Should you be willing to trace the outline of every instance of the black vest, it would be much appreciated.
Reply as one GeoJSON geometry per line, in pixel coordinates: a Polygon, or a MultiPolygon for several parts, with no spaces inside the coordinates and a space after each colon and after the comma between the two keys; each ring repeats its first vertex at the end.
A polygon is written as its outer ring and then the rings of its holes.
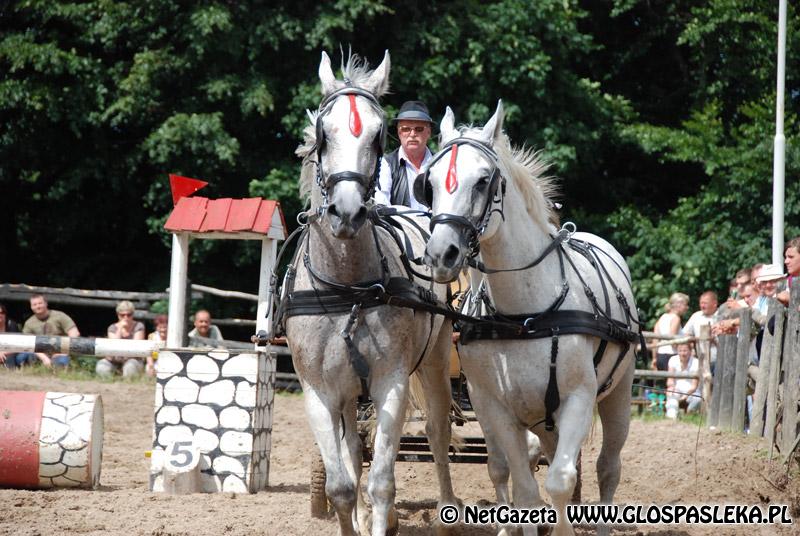
{"type": "Polygon", "coordinates": [[[399,148],[387,154],[385,157],[389,165],[390,174],[392,181],[390,191],[390,204],[395,205],[410,206],[410,198],[405,167],[405,162],[401,162],[399,156],[399,148]]]}

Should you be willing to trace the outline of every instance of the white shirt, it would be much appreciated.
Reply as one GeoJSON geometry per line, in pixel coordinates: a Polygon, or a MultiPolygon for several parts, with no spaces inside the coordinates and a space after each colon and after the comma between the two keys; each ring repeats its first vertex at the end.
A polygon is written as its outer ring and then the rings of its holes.
{"type": "MultiPolygon", "coordinates": [[[[681,366],[680,355],[673,355],[669,361],[668,368],[670,371],[681,372],[686,372],[697,373],[699,369],[699,362],[694,356],[690,356],[686,369],[681,366]]],[[[674,391],[681,394],[700,394],[701,389],[699,381],[697,387],[693,393],[691,390],[695,380],[690,378],[675,378],[674,391]]]]}
{"type": "MultiPolygon", "coordinates": [[[[718,316],[716,311],[710,316],[705,315],[701,310],[694,313],[683,327],[681,331],[685,334],[700,338],[700,328],[704,325],[712,325],[718,322],[718,316]]],[[[710,362],[716,362],[717,352],[717,345],[716,340],[712,339],[711,341],[710,354],[710,362]]]]}
{"type": "MultiPolygon", "coordinates": [[[[417,168],[406,155],[402,146],[398,149],[398,160],[401,165],[404,165],[409,193],[410,205],[410,209],[426,211],[429,209],[414,199],[413,190],[414,181],[421,171],[428,164],[432,157],[431,151],[427,148],[420,168],[417,168]]],[[[377,204],[390,205],[392,182],[391,169],[386,157],[383,157],[374,199],[377,204]]]]}

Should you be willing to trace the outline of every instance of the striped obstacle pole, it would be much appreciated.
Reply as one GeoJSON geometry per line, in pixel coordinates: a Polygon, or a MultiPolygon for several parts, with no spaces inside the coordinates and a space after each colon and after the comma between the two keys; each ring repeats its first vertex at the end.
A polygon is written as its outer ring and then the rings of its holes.
{"type": "Polygon", "coordinates": [[[9,352],[33,352],[49,354],[90,355],[101,357],[117,356],[124,357],[146,357],[156,352],[165,345],[162,341],[109,339],[102,338],[40,336],[16,334],[0,334],[0,351],[9,352]]]}
{"type": "Polygon", "coordinates": [[[95,488],[99,485],[103,440],[103,404],[100,396],[57,392],[0,391],[0,487],[41,489],[66,487],[95,488]]]}

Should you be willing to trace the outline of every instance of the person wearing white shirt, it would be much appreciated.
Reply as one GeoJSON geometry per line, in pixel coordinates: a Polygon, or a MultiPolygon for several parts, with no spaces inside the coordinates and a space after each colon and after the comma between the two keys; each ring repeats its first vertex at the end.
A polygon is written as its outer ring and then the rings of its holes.
{"type": "MultiPolygon", "coordinates": [[[[696,412],[699,408],[701,403],[699,382],[699,378],[669,378],[667,382],[668,398],[666,405],[666,413],[669,418],[675,419],[679,408],[686,407],[688,412],[696,412]]],[[[670,358],[668,369],[671,372],[691,373],[698,374],[698,362],[692,353],[692,346],[688,343],[677,344],[677,354],[670,358]]]]}
{"type": "MultiPolygon", "coordinates": [[[[701,326],[706,325],[710,326],[718,322],[717,312],[718,308],[718,301],[717,294],[713,291],[709,290],[701,294],[699,301],[700,310],[693,313],[682,329],[683,334],[691,335],[699,339],[700,336],[701,326]]],[[[715,339],[711,339],[710,364],[715,363],[717,352],[717,344],[715,339]]]]}
{"type": "Polygon", "coordinates": [[[427,207],[419,203],[413,196],[413,181],[431,159],[432,154],[426,145],[432,134],[433,121],[428,112],[427,106],[422,101],[406,101],[402,106],[394,121],[401,147],[383,157],[374,199],[377,204],[406,206],[415,210],[428,211],[427,207]]]}

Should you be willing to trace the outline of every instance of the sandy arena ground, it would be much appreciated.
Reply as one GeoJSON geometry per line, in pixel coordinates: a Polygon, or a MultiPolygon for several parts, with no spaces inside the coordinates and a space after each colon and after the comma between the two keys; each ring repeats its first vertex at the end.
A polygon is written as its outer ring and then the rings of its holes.
{"type": "MultiPolygon", "coordinates": [[[[276,397],[269,491],[251,495],[217,494],[212,495],[170,496],[148,492],[148,461],[143,454],[151,448],[154,383],[68,381],[55,376],[36,376],[0,370],[0,390],[36,390],[102,394],[106,415],[101,487],[93,491],[31,491],[0,489],[0,535],[30,536],[67,534],[176,536],[181,535],[283,535],[336,534],[335,520],[316,520],[309,517],[309,464],[314,447],[304,413],[302,395],[280,395],[276,397]]],[[[789,504],[792,515],[800,521],[800,475],[788,482],[777,464],[772,468],[766,461],[766,445],[754,439],[712,432],[682,423],[634,421],[623,454],[623,472],[616,503],[685,503],[789,504]]],[[[437,488],[433,464],[401,463],[397,465],[397,503],[401,524],[400,535],[432,535],[431,523],[435,516],[437,488]]],[[[752,534],[800,534],[799,526],[708,526],[657,527],[644,525],[616,530],[614,534],[662,536],[752,534]]],[[[467,503],[493,500],[494,494],[484,465],[452,465],[456,493],[467,503]]],[[[599,423],[583,452],[583,501],[598,501],[594,464],[600,445],[599,423]]],[[[460,535],[493,535],[490,526],[461,528],[460,535]]],[[[578,529],[579,535],[594,533],[590,529],[578,529]]],[[[537,481],[544,482],[544,468],[537,481]]]]}

